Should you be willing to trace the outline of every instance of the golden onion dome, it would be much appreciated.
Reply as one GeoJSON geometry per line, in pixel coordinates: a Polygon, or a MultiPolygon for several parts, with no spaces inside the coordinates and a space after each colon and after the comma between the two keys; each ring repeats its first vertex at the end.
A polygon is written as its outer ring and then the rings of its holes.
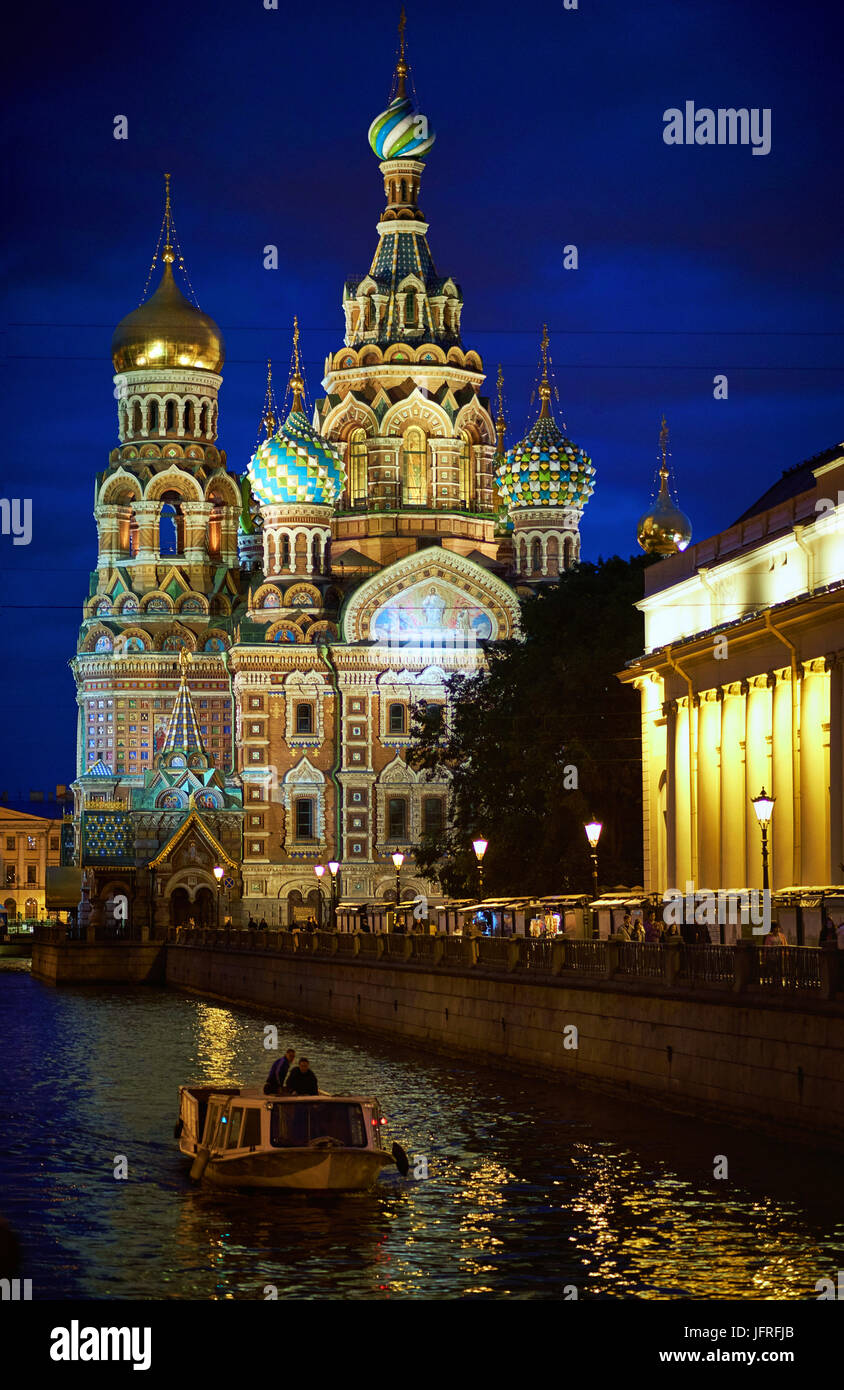
{"type": "Polygon", "coordinates": [[[657,497],[648,509],[639,519],[637,526],[637,537],[640,547],[649,554],[668,556],[684,551],[690,543],[692,532],[690,519],[671,498],[668,487],[669,470],[668,461],[669,430],[663,414],[660,435],[660,451],[661,459],[659,471],[660,484],[657,497]]]}
{"type": "Polygon", "coordinates": [[[165,251],[163,275],[157,289],[140,307],[129,314],[118,324],[113,336],[111,350],[115,372],[120,372],[147,367],[159,368],[182,367],[219,372],[225,360],[225,350],[221,331],[213,320],[188,301],[176,284],[170,256],[165,251]]]}
{"type": "Polygon", "coordinates": [[[640,547],[648,553],[666,556],[685,550],[691,540],[692,530],[690,519],[673,504],[668,494],[661,491],[655,503],[640,517],[637,527],[637,536],[640,547]]]}

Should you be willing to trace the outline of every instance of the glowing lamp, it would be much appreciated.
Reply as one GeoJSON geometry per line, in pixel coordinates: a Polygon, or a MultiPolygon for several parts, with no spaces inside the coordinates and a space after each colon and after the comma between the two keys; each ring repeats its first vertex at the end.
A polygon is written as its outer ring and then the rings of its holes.
{"type": "Polygon", "coordinates": [[[337,873],[339,872],[340,864],[338,861],[329,861],[328,868],[332,876],[332,877],[336,877],[337,873]]]}
{"type": "Polygon", "coordinates": [[[768,795],[763,787],[760,793],[757,797],[751,799],[757,819],[761,827],[766,828],[771,821],[775,798],[768,795]]]}
{"type": "Polygon", "coordinates": [[[224,875],[224,868],[219,865],[215,865],[213,869],[213,873],[219,885],[222,880],[224,875]]]}
{"type": "Polygon", "coordinates": [[[589,844],[593,850],[597,848],[602,830],[602,823],[595,821],[585,824],[585,830],[589,844]]]}
{"type": "Polygon", "coordinates": [[[473,841],[473,846],[474,852],[478,860],[482,860],[485,853],[488,847],[488,841],[482,838],[479,838],[473,841]]]}
{"type": "Polygon", "coordinates": [[[392,853],[392,861],[397,871],[402,867],[405,857],[403,853],[399,851],[392,853]]]}
{"type": "Polygon", "coordinates": [[[320,881],[323,877],[325,872],[325,865],[319,864],[314,867],[314,872],[320,881]]]}

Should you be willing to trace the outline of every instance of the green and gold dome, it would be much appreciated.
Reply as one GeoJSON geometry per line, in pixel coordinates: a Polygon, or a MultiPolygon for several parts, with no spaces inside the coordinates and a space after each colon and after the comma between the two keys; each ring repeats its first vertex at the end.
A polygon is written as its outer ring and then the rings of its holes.
{"type": "Polygon", "coordinates": [[[380,161],[400,159],[422,160],[432,147],[436,137],[424,115],[414,107],[407,93],[407,79],[409,72],[405,48],[406,17],[403,9],[399,26],[400,40],[400,54],[395,73],[395,96],[386,110],[380,113],[371,123],[368,134],[370,146],[380,161]]]}

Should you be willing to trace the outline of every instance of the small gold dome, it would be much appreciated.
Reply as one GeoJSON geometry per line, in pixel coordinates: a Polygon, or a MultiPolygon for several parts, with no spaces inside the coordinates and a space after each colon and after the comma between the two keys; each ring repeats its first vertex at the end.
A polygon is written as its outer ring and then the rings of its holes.
{"type": "Polygon", "coordinates": [[[671,500],[667,493],[662,491],[653,506],[640,517],[637,527],[637,536],[640,547],[648,553],[666,556],[685,551],[691,539],[692,529],[690,520],[671,500]]]}
{"type": "Polygon", "coordinates": [[[224,363],[225,353],[222,335],[216,323],[188,301],[179,288],[174,278],[170,259],[165,255],[164,272],[158,287],[152,296],[120,322],[113,335],[111,350],[115,372],[122,372],[149,366],[156,369],[173,367],[196,368],[218,372],[224,363]]]}

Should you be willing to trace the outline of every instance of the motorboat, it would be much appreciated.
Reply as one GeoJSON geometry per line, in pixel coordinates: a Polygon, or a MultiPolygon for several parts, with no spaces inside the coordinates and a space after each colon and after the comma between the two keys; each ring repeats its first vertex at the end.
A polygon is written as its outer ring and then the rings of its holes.
{"type": "Polygon", "coordinates": [[[377,1098],[319,1093],[314,1096],[266,1095],[260,1087],[180,1086],[179,1091],[179,1117],[174,1131],[182,1153],[191,1159],[190,1179],[224,1187],[271,1188],[312,1191],[360,1191],[372,1188],[382,1170],[395,1167],[405,1177],[410,1163],[402,1147],[394,1142],[390,1151],[385,1148],[385,1120],[377,1098]]]}

